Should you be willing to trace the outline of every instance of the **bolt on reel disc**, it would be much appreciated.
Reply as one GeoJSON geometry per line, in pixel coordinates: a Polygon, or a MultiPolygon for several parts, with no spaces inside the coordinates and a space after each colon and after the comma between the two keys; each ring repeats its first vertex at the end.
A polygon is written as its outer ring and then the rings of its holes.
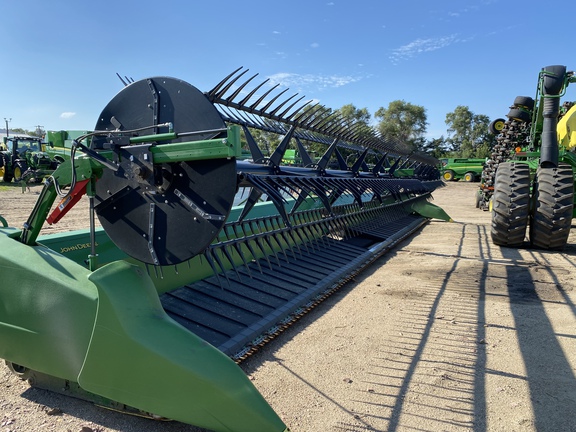
{"type": "Polygon", "coordinates": [[[174,265],[189,259],[205,250],[223,226],[231,208],[236,190],[236,163],[234,159],[212,159],[154,164],[150,146],[226,137],[225,124],[217,110],[198,89],[183,81],[166,77],[143,79],[128,85],[115,96],[103,110],[95,127],[97,131],[110,131],[111,135],[93,137],[91,149],[111,151],[119,170],[105,169],[101,178],[96,182],[95,211],[102,226],[112,241],[127,254],[142,262],[155,265],[174,265]],[[171,123],[176,134],[198,132],[198,134],[183,136],[174,139],[135,145],[126,144],[127,138],[170,132],[167,123],[171,123]],[[123,145],[110,145],[110,141],[123,139],[123,145]]]}

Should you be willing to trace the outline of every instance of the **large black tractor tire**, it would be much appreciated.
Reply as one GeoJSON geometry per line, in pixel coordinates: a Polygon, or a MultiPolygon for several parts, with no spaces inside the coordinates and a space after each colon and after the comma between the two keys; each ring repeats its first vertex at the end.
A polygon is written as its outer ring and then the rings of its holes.
{"type": "Polygon", "coordinates": [[[7,183],[9,183],[11,182],[13,178],[13,174],[12,173],[5,170],[3,177],[3,181],[7,183]]]}
{"type": "Polygon", "coordinates": [[[514,101],[513,107],[519,107],[524,108],[530,111],[534,108],[534,99],[530,97],[524,96],[517,96],[514,101]]]}
{"type": "Polygon", "coordinates": [[[559,164],[558,168],[539,168],[537,172],[534,187],[533,209],[530,220],[530,242],[532,246],[543,249],[554,250],[560,250],[564,248],[567,242],[572,222],[574,199],[574,181],[572,167],[567,164],[559,164]]]}
{"type": "Polygon", "coordinates": [[[516,108],[512,108],[507,115],[508,119],[515,120],[523,122],[530,122],[532,117],[530,113],[526,111],[516,108]]]}
{"type": "Polygon", "coordinates": [[[513,162],[506,162],[500,164],[496,174],[494,185],[494,193],[492,197],[492,210],[491,237],[494,244],[502,246],[519,247],[523,245],[529,219],[530,189],[530,173],[528,164],[513,162]]]}

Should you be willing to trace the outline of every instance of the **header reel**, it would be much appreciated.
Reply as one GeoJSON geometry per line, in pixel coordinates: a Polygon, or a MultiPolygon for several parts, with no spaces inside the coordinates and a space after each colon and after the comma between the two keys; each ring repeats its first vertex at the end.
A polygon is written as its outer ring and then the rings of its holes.
{"type": "Polygon", "coordinates": [[[106,169],[96,185],[96,213],[100,222],[114,243],[131,257],[148,264],[159,265],[177,264],[187,260],[204,250],[221,229],[231,208],[236,190],[236,171],[235,160],[231,158],[210,159],[210,147],[195,155],[186,155],[186,150],[170,156],[160,163],[152,148],[192,141],[220,139],[227,140],[226,126],[218,112],[199,90],[183,81],[165,77],[137,81],[127,86],[114,97],[103,110],[95,127],[96,131],[110,131],[109,135],[93,137],[91,145],[92,150],[105,151],[118,167],[117,171],[106,169]]]}

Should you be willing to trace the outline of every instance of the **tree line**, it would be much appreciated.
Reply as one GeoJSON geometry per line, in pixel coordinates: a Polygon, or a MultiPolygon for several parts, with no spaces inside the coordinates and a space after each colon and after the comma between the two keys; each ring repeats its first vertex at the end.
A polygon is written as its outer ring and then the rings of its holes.
{"type": "MultiPolygon", "coordinates": [[[[468,106],[459,105],[453,111],[446,114],[445,121],[447,128],[447,133],[438,138],[426,138],[428,124],[426,110],[423,106],[416,105],[402,100],[396,100],[389,103],[388,108],[380,107],[372,117],[367,108],[358,108],[352,104],[346,104],[337,110],[344,120],[362,123],[369,129],[375,130],[385,139],[407,144],[417,151],[426,153],[437,158],[484,158],[489,156],[496,136],[490,132],[490,120],[488,116],[472,112],[468,106]]],[[[278,145],[281,139],[277,134],[258,130],[250,130],[265,154],[271,154],[278,145]]],[[[311,153],[321,154],[326,150],[323,145],[307,142],[306,146],[311,153]]],[[[353,152],[342,150],[345,155],[353,152]]]]}
{"type": "MultiPolygon", "coordinates": [[[[453,112],[446,113],[445,122],[447,129],[447,134],[437,138],[426,138],[428,121],[425,107],[401,100],[396,100],[389,103],[388,108],[380,107],[374,115],[376,121],[373,127],[385,138],[395,140],[409,144],[414,150],[427,153],[437,158],[451,157],[472,158],[483,158],[488,157],[496,136],[490,132],[490,120],[488,116],[472,112],[468,106],[458,105],[453,112]]],[[[366,108],[359,109],[350,104],[342,107],[339,111],[346,117],[369,123],[372,118],[366,108]]]]}

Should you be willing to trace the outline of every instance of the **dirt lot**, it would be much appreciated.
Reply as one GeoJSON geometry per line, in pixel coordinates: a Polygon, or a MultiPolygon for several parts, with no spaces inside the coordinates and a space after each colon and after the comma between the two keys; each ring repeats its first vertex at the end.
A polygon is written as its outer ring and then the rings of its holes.
{"type": "MultiPolygon", "coordinates": [[[[576,431],[576,246],[576,229],[564,253],[500,248],[490,243],[490,215],[473,207],[474,184],[452,183],[434,193],[435,200],[456,222],[432,221],[415,236],[400,245],[241,366],[292,431],[576,431]]],[[[29,387],[2,367],[0,371],[0,431],[45,431],[198,432],[197,428],[172,422],[159,422],[122,415],[82,402],[29,387]]],[[[39,191],[35,188],[22,195],[19,189],[0,191],[0,213],[16,226],[21,226],[39,191]]],[[[66,229],[76,223],[72,216],[66,229]]],[[[84,217],[85,209],[75,213],[84,217]]]]}

